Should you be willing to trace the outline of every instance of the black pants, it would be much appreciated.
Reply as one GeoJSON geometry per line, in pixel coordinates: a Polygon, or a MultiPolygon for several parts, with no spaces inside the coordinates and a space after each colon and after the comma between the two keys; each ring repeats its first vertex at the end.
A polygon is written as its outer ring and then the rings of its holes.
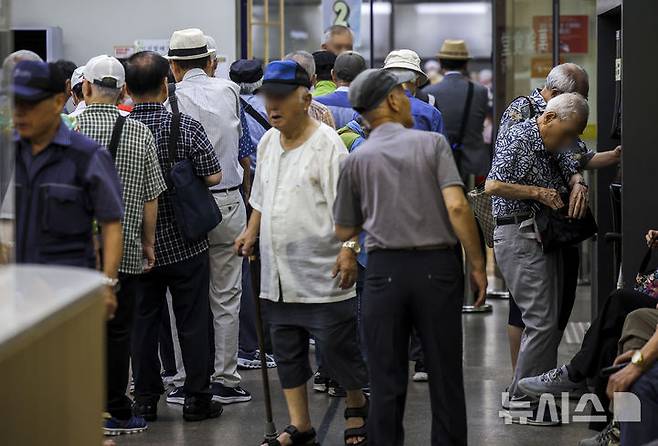
{"type": "Polygon", "coordinates": [[[593,378],[597,376],[601,368],[611,365],[617,354],[617,342],[621,335],[626,316],[634,310],[642,308],[655,308],[657,300],[647,295],[633,290],[616,290],[610,294],[602,306],[596,319],[594,319],[584,338],[580,349],[572,359],[569,365],[570,369],[574,370],[583,377],[593,378]]]}
{"type": "Polygon", "coordinates": [[[161,322],[159,332],[159,350],[162,369],[167,376],[175,375],[177,372],[172,334],[170,317],[168,307],[166,304],[162,310],[161,322]]]}
{"type": "Polygon", "coordinates": [[[164,391],[161,377],[158,356],[158,338],[163,309],[166,307],[166,289],[170,289],[184,366],[186,371],[185,390],[187,396],[201,396],[209,398],[209,381],[210,373],[208,369],[209,341],[209,260],[207,251],[199,255],[181,262],[156,268],[152,271],[142,276],[143,296],[138,299],[133,347],[133,367],[135,379],[135,398],[141,402],[156,402],[164,391]]]}
{"type": "Polygon", "coordinates": [[[408,359],[409,337],[413,326],[417,329],[422,343],[428,375],[432,415],[432,434],[431,445],[467,445],[466,415],[462,363],[462,318],[461,313],[464,289],[462,266],[454,250],[431,251],[373,251],[369,257],[363,301],[363,311],[372,397],[368,422],[369,444],[377,446],[402,445],[404,441],[403,419],[408,381],[408,359]]]}
{"type": "Polygon", "coordinates": [[[140,275],[119,274],[120,286],[117,296],[118,307],[113,319],[107,322],[106,326],[107,330],[106,348],[107,362],[106,388],[107,392],[107,411],[115,418],[122,420],[128,420],[131,416],[131,408],[132,404],[130,398],[126,395],[129,377],[130,357],[131,337],[135,300],[139,298],[140,290],[140,275]]]}
{"type": "MultiPolygon", "coordinates": [[[[558,326],[560,331],[564,331],[569,321],[575,301],[577,291],[580,262],[580,251],[578,246],[563,248],[562,253],[563,277],[563,294],[562,305],[560,309],[558,326]]],[[[508,324],[520,328],[525,328],[521,315],[521,311],[515,302],[512,296],[509,302],[509,311],[508,324]]]]}

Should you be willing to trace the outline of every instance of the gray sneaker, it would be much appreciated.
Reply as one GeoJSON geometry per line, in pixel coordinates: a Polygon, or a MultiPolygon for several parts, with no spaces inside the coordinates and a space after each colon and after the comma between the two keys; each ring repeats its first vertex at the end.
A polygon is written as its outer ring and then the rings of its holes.
{"type": "Polygon", "coordinates": [[[579,446],[620,446],[620,432],[618,423],[613,422],[608,424],[605,429],[593,437],[579,441],[579,446]]]}
{"type": "Polygon", "coordinates": [[[523,378],[518,383],[519,389],[530,396],[537,398],[544,394],[552,394],[558,396],[563,392],[573,392],[578,390],[584,385],[580,382],[575,382],[570,380],[567,371],[566,364],[561,367],[551,370],[538,376],[523,378]]]}

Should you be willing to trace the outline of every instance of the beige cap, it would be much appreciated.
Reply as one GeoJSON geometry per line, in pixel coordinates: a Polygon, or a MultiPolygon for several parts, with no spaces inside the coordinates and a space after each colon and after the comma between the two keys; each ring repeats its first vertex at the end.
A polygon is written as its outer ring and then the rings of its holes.
{"type": "Polygon", "coordinates": [[[419,75],[422,79],[420,84],[427,82],[428,78],[427,74],[421,69],[420,64],[421,60],[417,53],[408,49],[403,49],[399,50],[395,50],[390,52],[386,58],[383,69],[404,69],[412,71],[419,75]]]}

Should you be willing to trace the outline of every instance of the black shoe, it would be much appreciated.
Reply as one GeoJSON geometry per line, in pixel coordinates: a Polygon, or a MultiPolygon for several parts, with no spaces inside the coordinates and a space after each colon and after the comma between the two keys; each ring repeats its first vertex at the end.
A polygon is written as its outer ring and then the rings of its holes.
{"type": "Polygon", "coordinates": [[[147,422],[152,422],[157,420],[157,405],[158,401],[156,400],[154,401],[149,401],[141,402],[135,401],[133,405],[133,414],[138,417],[143,417],[147,422]]]}
{"type": "Polygon", "coordinates": [[[329,396],[334,397],[346,397],[346,393],[345,389],[341,387],[339,383],[332,379],[330,379],[329,378],[327,388],[328,386],[328,392],[329,396]]]}
{"type": "Polygon", "coordinates": [[[233,388],[225,386],[220,383],[211,383],[211,387],[212,399],[223,404],[230,404],[250,401],[252,397],[250,393],[239,386],[233,388]]]}
{"type": "Polygon", "coordinates": [[[414,370],[414,374],[412,378],[413,382],[427,382],[428,380],[428,375],[423,362],[421,361],[416,361],[415,363],[414,370]]]}
{"type": "Polygon", "coordinates": [[[223,410],[222,404],[207,397],[190,396],[185,398],[185,401],[183,409],[183,418],[187,421],[200,421],[211,418],[217,418],[222,414],[223,410]]]}
{"type": "Polygon", "coordinates": [[[318,370],[315,374],[314,377],[313,387],[314,391],[322,393],[326,393],[328,390],[328,383],[329,379],[318,370]]]}

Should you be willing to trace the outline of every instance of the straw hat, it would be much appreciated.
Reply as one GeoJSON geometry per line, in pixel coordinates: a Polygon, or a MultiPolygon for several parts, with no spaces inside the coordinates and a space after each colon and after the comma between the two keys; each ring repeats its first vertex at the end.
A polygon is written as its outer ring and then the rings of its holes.
{"type": "Polygon", "coordinates": [[[188,60],[204,58],[214,53],[214,50],[209,50],[207,38],[201,30],[196,28],[180,30],[173,32],[170,40],[169,49],[167,57],[171,60],[188,60]]]}
{"type": "Polygon", "coordinates": [[[438,54],[438,59],[455,60],[468,60],[471,58],[469,54],[468,49],[464,40],[454,40],[448,39],[443,42],[441,49],[438,54]]]}

